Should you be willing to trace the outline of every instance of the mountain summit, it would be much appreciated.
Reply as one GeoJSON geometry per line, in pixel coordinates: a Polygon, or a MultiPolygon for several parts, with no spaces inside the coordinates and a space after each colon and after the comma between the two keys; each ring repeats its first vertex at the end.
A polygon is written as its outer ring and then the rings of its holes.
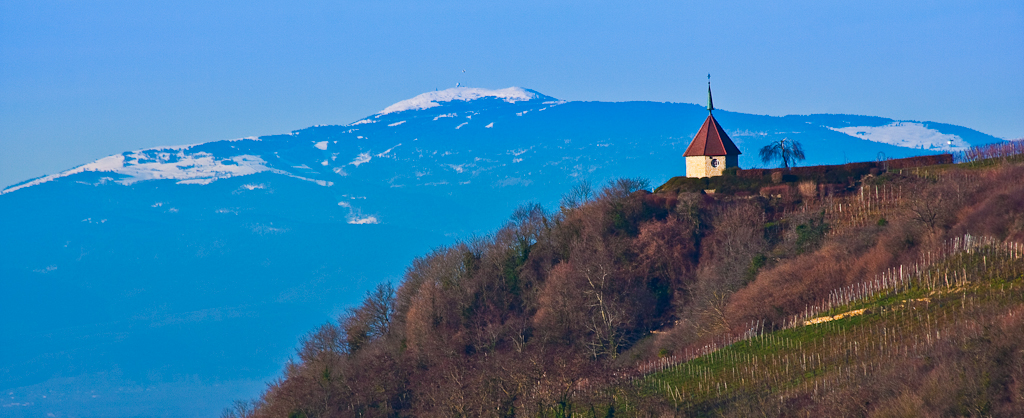
{"type": "Polygon", "coordinates": [[[468,101],[488,97],[501,99],[509,103],[514,103],[518,101],[526,101],[538,99],[543,100],[554,99],[547,96],[542,95],[535,91],[516,87],[510,87],[505,89],[491,90],[481,88],[457,87],[444,90],[424,93],[413,98],[401,101],[386,108],[377,114],[382,115],[410,110],[422,110],[440,106],[440,103],[455,101],[468,101]]]}

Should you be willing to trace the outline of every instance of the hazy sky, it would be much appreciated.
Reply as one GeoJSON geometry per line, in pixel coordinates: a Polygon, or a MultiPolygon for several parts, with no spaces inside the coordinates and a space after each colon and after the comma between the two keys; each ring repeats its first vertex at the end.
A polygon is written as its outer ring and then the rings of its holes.
{"type": "Polygon", "coordinates": [[[69,168],[126,150],[287,132],[317,124],[344,124],[426,91],[463,85],[491,88],[522,86],[565,100],[704,102],[706,73],[712,73],[716,108],[758,114],[853,113],[958,124],[1003,138],[1024,137],[1024,1],[920,1],[692,2],[506,1],[429,2],[419,1],[221,1],[7,1],[0,3],[0,187],[69,168]]]}

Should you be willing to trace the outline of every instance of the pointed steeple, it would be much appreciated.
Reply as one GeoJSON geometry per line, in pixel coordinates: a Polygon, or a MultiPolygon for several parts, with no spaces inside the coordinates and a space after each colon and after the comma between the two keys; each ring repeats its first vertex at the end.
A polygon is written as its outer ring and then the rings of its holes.
{"type": "Polygon", "coordinates": [[[697,156],[714,156],[737,155],[741,154],[741,152],[715,118],[709,114],[704,123],[684,153],[684,157],[697,156]]]}
{"type": "Polygon", "coordinates": [[[742,154],[725,131],[719,124],[712,114],[714,109],[712,95],[710,85],[710,74],[708,74],[708,100],[707,107],[709,114],[704,123],[684,153],[684,157],[705,156],[730,156],[742,154]]]}
{"type": "Polygon", "coordinates": [[[712,96],[710,84],[710,74],[708,74],[708,99],[707,108],[709,112],[709,114],[714,110],[712,96]]]}

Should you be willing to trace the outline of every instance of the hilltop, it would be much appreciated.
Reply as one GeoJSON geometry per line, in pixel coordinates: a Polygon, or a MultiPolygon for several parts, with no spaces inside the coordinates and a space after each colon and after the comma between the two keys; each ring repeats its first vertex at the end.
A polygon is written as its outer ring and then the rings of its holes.
{"type": "Polygon", "coordinates": [[[642,179],[619,179],[595,191],[584,183],[566,192],[556,212],[532,204],[518,208],[504,227],[489,235],[439,248],[411,263],[401,283],[379,285],[359,306],[308,333],[283,375],[257,400],[238,403],[226,416],[710,416],[895,415],[906,413],[1015,416],[1024,409],[1021,399],[1024,295],[1024,168],[1020,141],[964,152],[959,163],[874,171],[858,177],[849,189],[800,188],[797,193],[713,194],[685,191],[651,193],[642,179]]]}

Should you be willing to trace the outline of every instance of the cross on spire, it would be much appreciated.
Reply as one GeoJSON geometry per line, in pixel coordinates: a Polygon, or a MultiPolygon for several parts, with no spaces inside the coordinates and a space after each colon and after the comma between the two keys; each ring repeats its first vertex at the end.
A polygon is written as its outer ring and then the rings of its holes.
{"type": "Polygon", "coordinates": [[[712,96],[710,84],[710,80],[711,76],[709,72],[708,77],[708,98],[707,109],[711,115],[712,110],[714,110],[712,96]]]}

